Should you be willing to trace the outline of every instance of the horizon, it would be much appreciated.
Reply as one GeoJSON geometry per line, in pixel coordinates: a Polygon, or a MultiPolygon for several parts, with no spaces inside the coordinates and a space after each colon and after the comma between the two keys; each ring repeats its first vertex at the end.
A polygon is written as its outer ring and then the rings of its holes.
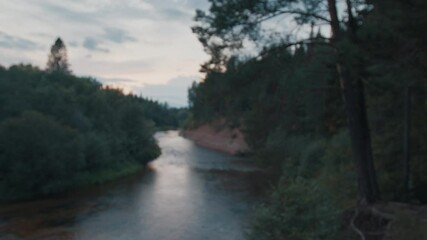
{"type": "Polygon", "coordinates": [[[200,65],[209,58],[191,30],[196,9],[207,7],[208,1],[187,0],[149,1],[128,0],[118,3],[110,0],[82,1],[76,2],[67,0],[59,2],[48,0],[40,2],[27,2],[23,0],[0,2],[0,53],[3,57],[0,61],[0,65],[7,67],[17,64],[30,64],[45,70],[48,54],[51,46],[57,37],[61,38],[66,45],[70,67],[74,75],[93,77],[103,84],[122,89],[128,92],[161,102],[164,102],[173,107],[187,107],[187,90],[191,83],[199,80],[203,77],[199,71],[200,65]],[[24,26],[17,29],[17,25],[24,26]]]}

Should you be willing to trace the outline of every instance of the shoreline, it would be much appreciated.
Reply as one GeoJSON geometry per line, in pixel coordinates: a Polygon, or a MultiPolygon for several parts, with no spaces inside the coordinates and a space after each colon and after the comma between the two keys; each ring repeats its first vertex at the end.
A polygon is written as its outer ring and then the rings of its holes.
{"type": "Polygon", "coordinates": [[[203,147],[214,150],[219,151],[231,155],[238,155],[248,153],[250,149],[244,138],[243,134],[238,128],[232,129],[221,124],[216,125],[214,124],[204,124],[194,129],[184,129],[180,131],[180,135],[187,139],[191,140],[196,144],[203,147]]]}

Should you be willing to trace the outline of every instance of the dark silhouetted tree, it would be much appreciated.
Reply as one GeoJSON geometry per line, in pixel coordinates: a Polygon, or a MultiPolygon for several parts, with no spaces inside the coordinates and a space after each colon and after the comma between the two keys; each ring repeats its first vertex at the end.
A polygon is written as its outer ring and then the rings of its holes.
{"type": "MultiPolygon", "coordinates": [[[[191,29],[197,34],[206,51],[210,53],[211,48],[219,49],[223,54],[227,57],[228,52],[232,52],[245,47],[245,42],[253,41],[259,43],[266,42],[266,46],[274,46],[278,42],[285,48],[289,48],[303,44],[326,44],[335,50],[337,59],[335,64],[342,88],[342,95],[344,99],[356,167],[358,175],[360,201],[371,203],[377,201],[380,197],[372,155],[370,131],[366,111],[364,89],[357,63],[353,62],[357,60],[352,51],[357,41],[353,35],[356,30],[355,21],[353,14],[355,1],[346,1],[344,8],[347,12],[341,17],[338,13],[337,0],[296,0],[278,1],[256,0],[251,1],[239,0],[232,1],[216,0],[210,0],[211,6],[208,12],[198,10],[195,19],[198,24],[191,29]],[[279,16],[286,17],[299,27],[308,27],[314,24],[323,25],[329,25],[332,35],[327,39],[319,39],[313,35],[309,37],[299,37],[294,35],[293,31],[279,30],[270,36],[284,35],[274,40],[263,38],[267,35],[262,25],[279,16]]],[[[219,58],[213,55],[211,62],[219,58]]],[[[367,7],[362,5],[358,7],[367,7]]]]}
{"type": "Polygon", "coordinates": [[[67,74],[71,73],[68,62],[67,55],[66,47],[61,38],[57,38],[57,39],[54,44],[55,45],[52,45],[50,53],[48,57],[47,67],[47,71],[50,72],[56,72],[67,73],[67,74]]]}

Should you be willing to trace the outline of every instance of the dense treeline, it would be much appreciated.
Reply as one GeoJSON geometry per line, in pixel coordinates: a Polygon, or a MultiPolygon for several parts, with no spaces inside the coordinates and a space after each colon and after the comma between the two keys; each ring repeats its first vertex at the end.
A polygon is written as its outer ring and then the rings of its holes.
{"type": "MultiPolygon", "coordinates": [[[[358,239],[357,234],[346,232],[348,225],[342,222],[355,206],[381,201],[396,201],[416,203],[427,203],[427,160],[427,137],[427,95],[426,76],[427,50],[425,44],[427,37],[424,30],[427,26],[426,1],[345,1],[345,13],[337,14],[336,1],[212,1],[209,12],[198,12],[196,19],[198,23],[193,29],[212,58],[201,68],[206,74],[204,81],[191,87],[189,91],[189,99],[191,116],[188,127],[225,117],[231,127],[239,127],[244,131],[246,139],[253,149],[255,158],[268,167],[278,170],[281,177],[268,205],[259,211],[250,239],[358,239]],[[269,40],[269,44],[265,44],[259,24],[279,15],[294,17],[298,25],[312,27],[310,36],[302,40],[290,34],[278,41],[269,40]],[[247,40],[266,45],[257,57],[252,58],[229,54],[235,50],[244,47],[247,40]],[[331,25],[332,34],[329,38],[316,33],[316,24],[321,22],[331,25]],[[370,163],[375,163],[375,169],[370,169],[370,163]]],[[[405,228],[405,239],[419,239],[420,229],[405,228]]]]}
{"type": "Polygon", "coordinates": [[[144,164],[158,156],[160,151],[152,134],[156,128],[164,128],[177,127],[178,122],[174,112],[165,105],[130,94],[124,94],[121,90],[105,87],[93,79],[74,76],[65,71],[43,71],[29,65],[15,65],[7,69],[0,66],[0,195],[2,199],[22,198],[57,193],[75,185],[100,182],[121,176],[140,169],[144,164]]]}

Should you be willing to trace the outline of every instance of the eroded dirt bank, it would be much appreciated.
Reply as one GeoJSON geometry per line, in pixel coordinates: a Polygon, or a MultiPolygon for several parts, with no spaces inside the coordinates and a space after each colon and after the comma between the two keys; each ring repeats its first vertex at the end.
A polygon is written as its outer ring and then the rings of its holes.
{"type": "Polygon", "coordinates": [[[200,146],[219,151],[229,154],[235,155],[248,152],[249,150],[248,144],[245,142],[244,137],[242,133],[239,129],[232,129],[228,127],[221,121],[219,121],[209,124],[205,124],[193,129],[182,130],[181,133],[182,136],[193,141],[200,146]]]}

